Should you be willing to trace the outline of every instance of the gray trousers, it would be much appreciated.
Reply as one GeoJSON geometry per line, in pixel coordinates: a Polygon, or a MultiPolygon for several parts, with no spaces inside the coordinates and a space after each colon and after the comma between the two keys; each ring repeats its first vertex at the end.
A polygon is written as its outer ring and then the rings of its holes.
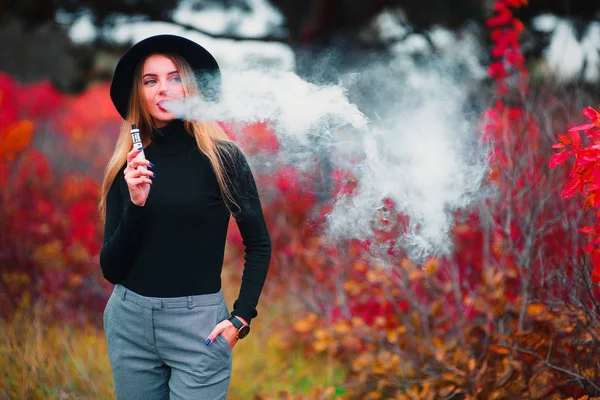
{"type": "Polygon", "coordinates": [[[220,335],[209,346],[205,345],[205,340],[216,324],[226,319],[229,313],[221,291],[212,294],[171,298],[159,298],[140,296],[117,283],[107,303],[104,313],[104,328],[107,340],[109,357],[117,400],[217,400],[226,399],[230,381],[232,365],[232,352],[226,339],[220,335]]]}

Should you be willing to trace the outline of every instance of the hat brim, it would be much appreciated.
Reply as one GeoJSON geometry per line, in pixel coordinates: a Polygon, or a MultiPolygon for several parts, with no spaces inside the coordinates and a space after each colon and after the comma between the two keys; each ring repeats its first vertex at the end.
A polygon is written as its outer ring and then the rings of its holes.
{"type": "Polygon", "coordinates": [[[218,101],[220,96],[221,76],[219,65],[210,52],[194,41],[175,35],[164,34],[146,38],[132,46],[121,58],[116,65],[110,89],[110,97],[115,107],[124,120],[127,116],[130,96],[136,67],[141,60],[148,55],[155,53],[168,53],[180,55],[188,62],[199,84],[199,88],[207,101],[218,101]]]}

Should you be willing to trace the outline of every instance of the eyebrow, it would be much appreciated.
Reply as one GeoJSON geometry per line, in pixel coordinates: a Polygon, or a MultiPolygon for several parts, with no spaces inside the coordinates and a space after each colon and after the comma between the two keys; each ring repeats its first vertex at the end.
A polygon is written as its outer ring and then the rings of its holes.
{"type": "MultiPolygon", "coordinates": [[[[157,74],[153,73],[147,73],[143,75],[143,78],[147,76],[157,76],[157,74]]],[[[170,75],[178,73],[180,71],[174,70],[176,71],[172,71],[167,74],[168,75],[170,75]]]]}

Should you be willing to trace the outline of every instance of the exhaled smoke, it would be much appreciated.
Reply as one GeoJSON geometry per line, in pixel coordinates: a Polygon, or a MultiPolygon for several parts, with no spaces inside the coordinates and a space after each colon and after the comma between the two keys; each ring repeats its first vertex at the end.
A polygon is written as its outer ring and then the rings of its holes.
{"type": "Polygon", "coordinates": [[[261,71],[224,71],[221,102],[217,104],[206,103],[197,98],[191,98],[182,103],[165,104],[176,116],[200,120],[232,120],[245,122],[270,121],[280,141],[285,144],[283,151],[294,167],[303,167],[298,155],[311,150],[320,157],[327,157],[328,165],[351,170],[359,178],[359,186],[353,194],[333,199],[334,206],[328,217],[328,234],[335,238],[372,238],[385,197],[393,200],[399,212],[408,215],[410,222],[407,231],[397,242],[413,260],[420,262],[430,255],[447,254],[451,248],[449,234],[453,221],[453,212],[467,206],[486,194],[482,187],[487,168],[486,151],[475,139],[474,125],[465,112],[466,96],[458,83],[442,79],[438,73],[415,70],[410,73],[395,71],[386,64],[359,74],[349,75],[356,87],[361,85],[371,120],[351,102],[342,86],[320,87],[304,81],[292,73],[261,71]]]}
{"type": "Polygon", "coordinates": [[[223,71],[223,79],[221,100],[218,104],[208,103],[197,97],[188,98],[185,102],[165,102],[165,107],[180,117],[193,118],[201,121],[208,120],[253,122],[270,121],[279,138],[292,139],[300,145],[308,145],[307,136],[320,136],[329,140],[331,131],[342,127],[349,126],[363,130],[367,124],[367,118],[348,100],[344,89],[339,86],[320,87],[302,80],[292,72],[257,70],[223,71]]]}
{"type": "MultiPolygon", "coordinates": [[[[397,210],[409,217],[409,224],[403,236],[399,237],[395,245],[405,250],[410,258],[421,263],[429,256],[449,254],[451,247],[449,236],[455,211],[467,207],[475,201],[491,193],[482,186],[488,169],[487,158],[488,150],[475,140],[474,122],[468,119],[464,111],[466,96],[454,82],[446,81],[434,72],[422,72],[396,84],[397,93],[380,120],[373,121],[368,130],[363,131],[358,139],[364,152],[364,162],[355,168],[360,184],[353,196],[344,196],[338,199],[329,217],[331,235],[335,237],[371,238],[374,230],[383,228],[377,222],[381,217],[382,199],[387,198],[393,200],[397,210]]],[[[385,254],[386,248],[382,248],[380,254],[385,254]]],[[[375,89],[385,91],[381,86],[375,89]]]]}

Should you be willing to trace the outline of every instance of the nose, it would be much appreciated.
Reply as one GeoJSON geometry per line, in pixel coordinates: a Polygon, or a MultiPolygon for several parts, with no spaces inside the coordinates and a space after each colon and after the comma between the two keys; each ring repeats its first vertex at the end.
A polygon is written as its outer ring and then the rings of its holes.
{"type": "Polygon", "coordinates": [[[168,79],[159,79],[158,86],[158,90],[159,94],[163,95],[167,95],[170,90],[170,87],[168,79]]]}
{"type": "Polygon", "coordinates": [[[164,95],[167,93],[168,89],[166,82],[162,81],[159,84],[159,89],[158,91],[160,95],[164,95]]]}

